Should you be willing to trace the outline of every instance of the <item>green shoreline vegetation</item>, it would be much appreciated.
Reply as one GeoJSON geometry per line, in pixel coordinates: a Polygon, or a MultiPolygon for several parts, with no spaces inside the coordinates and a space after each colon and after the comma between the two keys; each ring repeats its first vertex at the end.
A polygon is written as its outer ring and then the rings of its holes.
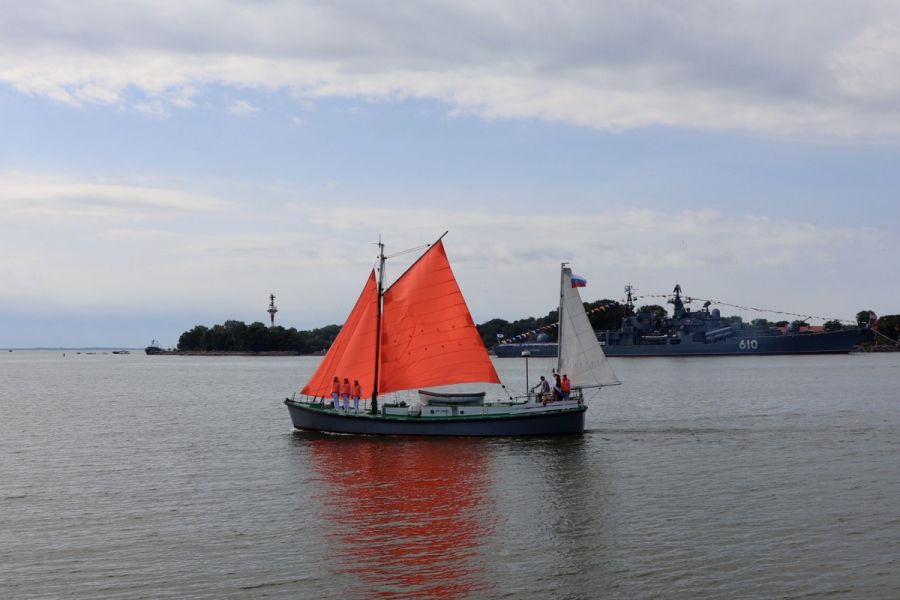
{"type": "MultiPolygon", "coordinates": [[[[254,354],[269,353],[307,355],[322,354],[329,348],[342,327],[334,324],[311,330],[300,330],[278,326],[270,327],[261,322],[245,323],[234,319],[210,327],[198,325],[180,336],[177,347],[179,353],[247,353],[254,354]]],[[[544,317],[528,317],[511,322],[497,318],[476,326],[486,347],[490,348],[500,339],[534,340],[534,332],[546,332],[551,340],[555,340],[556,334],[557,311],[553,310],[544,317]]],[[[612,300],[605,299],[584,304],[594,330],[617,330],[625,313],[625,306],[612,300]]],[[[873,346],[888,347],[896,345],[900,334],[900,315],[887,315],[876,319],[877,334],[873,346]]],[[[663,306],[648,305],[639,307],[638,312],[650,312],[665,318],[667,312],[663,306]]],[[[870,321],[871,311],[863,310],[856,314],[857,325],[867,325],[870,321]]],[[[786,326],[788,321],[769,322],[764,319],[758,319],[753,322],[760,325],[786,326]]],[[[844,325],[838,321],[827,321],[824,325],[825,330],[840,329],[844,325]]],[[[732,316],[727,318],[740,322],[740,317],[732,316]]]]}
{"type": "Polygon", "coordinates": [[[248,325],[241,321],[229,320],[209,327],[198,325],[180,336],[177,347],[178,352],[231,352],[240,353],[289,352],[297,354],[317,354],[328,348],[342,328],[338,325],[331,325],[307,331],[279,326],[268,327],[263,322],[254,322],[248,325]]]}

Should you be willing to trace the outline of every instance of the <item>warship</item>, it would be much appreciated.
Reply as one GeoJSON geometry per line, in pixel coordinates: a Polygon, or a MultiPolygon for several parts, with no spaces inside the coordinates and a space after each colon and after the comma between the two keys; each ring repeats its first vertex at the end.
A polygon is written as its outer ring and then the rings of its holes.
{"type": "MultiPolygon", "coordinates": [[[[626,288],[625,316],[618,331],[605,330],[596,332],[606,356],[615,357],[742,355],[819,354],[850,353],[871,331],[864,327],[847,327],[833,331],[811,331],[796,320],[784,328],[768,325],[748,324],[721,316],[719,308],[710,308],[711,302],[707,300],[698,312],[685,305],[680,284],[673,289],[674,296],[666,302],[673,305],[673,316],[669,318],[646,312],[634,313],[633,297],[630,286],[626,288]]],[[[499,344],[492,349],[497,357],[521,357],[523,351],[529,351],[530,355],[556,356],[556,343],[526,342],[499,344]]]]}

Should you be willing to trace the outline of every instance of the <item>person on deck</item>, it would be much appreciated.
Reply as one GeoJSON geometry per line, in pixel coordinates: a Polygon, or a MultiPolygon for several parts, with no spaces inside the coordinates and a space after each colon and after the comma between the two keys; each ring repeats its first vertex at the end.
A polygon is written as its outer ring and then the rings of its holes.
{"type": "Polygon", "coordinates": [[[571,380],[569,380],[567,374],[563,374],[561,382],[562,398],[563,400],[567,400],[570,398],[571,390],[571,380]]]}
{"type": "Polygon", "coordinates": [[[555,381],[553,389],[553,401],[560,401],[563,396],[562,386],[560,376],[559,374],[555,374],[555,381]]]}
{"type": "Polygon", "coordinates": [[[344,378],[343,383],[341,389],[341,403],[343,411],[349,410],[349,399],[351,391],[351,387],[348,378],[344,378]]]}
{"type": "Polygon", "coordinates": [[[538,391],[537,399],[546,403],[547,398],[549,397],[550,391],[550,387],[549,383],[544,376],[541,376],[539,382],[531,391],[538,391]]]}
{"type": "Polygon", "coordinates": [[[353,401],[355,413],[358,414],[359,412],[359,405],[361,394],[361,387],[357,379],[354,379],[351,396],[353,401]]]}
{"type": "Polygon", "coordinates": [[[334,376],[332,384],[332,392],[333,408],[336,412],[339,408],[340,384],[338,376],[334,376]]]}

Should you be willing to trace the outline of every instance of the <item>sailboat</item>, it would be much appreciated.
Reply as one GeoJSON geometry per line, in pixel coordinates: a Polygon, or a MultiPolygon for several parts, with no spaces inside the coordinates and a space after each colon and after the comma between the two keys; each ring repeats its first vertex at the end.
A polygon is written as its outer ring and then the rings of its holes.
{"type": "Polygon", "coordinates": [[[564,399],[545,398],[528,390],[524,396],[485,401],[485,392],[441,392],[425,388],[479,383],[502,384],[478,332],[453,273],[440,236],[386,291],[383,284],[385,262],[384,245],[379,241],[378,269],[373,269],[346,322],[314,374],[300,392],[285,400],[295,429],[349,434],[447,436],[507,436],[582,433],[586,416],[585,390],[619,384],[591,327],[568,263],[561,264],[558,373],[567,374],[572,383],[571,393],[564,399]],[[334,379],[360,382],[362,400],[369,400],[369,408],[360,411],[331,402],[334,379]],[[399,393],[418,391],[417,401],[397,400],[399,393]]]}

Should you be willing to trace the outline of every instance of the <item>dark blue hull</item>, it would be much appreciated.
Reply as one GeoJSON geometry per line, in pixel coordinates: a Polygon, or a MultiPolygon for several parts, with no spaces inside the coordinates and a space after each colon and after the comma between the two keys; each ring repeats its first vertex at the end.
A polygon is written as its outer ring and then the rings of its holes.
{"type": "Polygon", "coordinates": [[[527,414],[511,416],[489,416],[438,418],[416,417],[398,417],[364,414],[346,414],[286,399],[285,403],[288,408],[295,428],[310,431],[368,435],[466,436],[527,436],[583,433],[586,406],[538,414],[527,414]]]}
{"type": "MultiPolygon", "coordinates": [[[[662,343],[643,342],[635,344],[605,343],[602,348],[607,357],[686,356],[749,355],[826,354],[850,353],[861,340],[860,330],[849,329],[839,331],[816,333],[804,333],[773,336],[762,336],[732,337],[720,340],[707,342],[696,342],[675,338],[662,343]]],[[[532,352],[531,356],[547,356],[554,357],[558,354],[556,343],[533,344],[511,344],[499,345],[493,348],[497,357],[514,357],[521,356],[521,351],[536,346],[541,347],[542,354],[532,352]]],[[[605,342],[601,335],[601,343],[605,342]]]]}
{"type": "Polygon", "coordinates": [[[703,356],[726,355],[778,355],[801,354],[834,354],[851,352],[860,339],[860,331],[852,330],[830,332],[773,336],[761,336],[733,337],[722,340],[707,342],[693,342],[685,340],[661,344],[614,344],[604,345],[604,351],[607,356],[621,357],[638,356],[703,356]]]}

